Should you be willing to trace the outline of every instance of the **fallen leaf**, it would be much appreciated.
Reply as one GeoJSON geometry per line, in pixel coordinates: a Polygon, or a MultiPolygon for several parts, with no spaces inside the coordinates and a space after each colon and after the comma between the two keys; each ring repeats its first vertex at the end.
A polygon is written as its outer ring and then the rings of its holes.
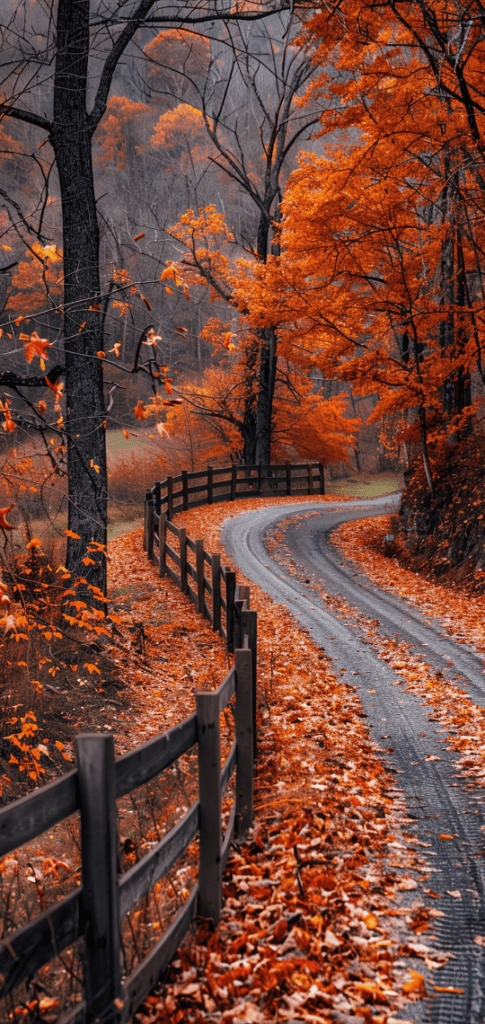
{"type": "Polygon", "coordinates": [[[447,992],[449,993],[464,994],[466,989],[449,986],[432,986],[436,992],[447,992]]]}
{"type": "Polygon", "coordinates": [[[418,998],[425,998],[427,994],[424,976],[420,973],[413,970],[410,970],[411,979],[403,984],[402,989],[403,993],[408,995],[413,994],[418,998]]]}

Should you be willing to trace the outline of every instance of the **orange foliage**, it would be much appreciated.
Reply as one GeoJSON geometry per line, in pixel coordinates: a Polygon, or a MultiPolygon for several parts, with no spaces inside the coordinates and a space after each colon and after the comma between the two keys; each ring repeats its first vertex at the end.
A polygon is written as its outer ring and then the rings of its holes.
{"type": "Polygon", "coordinates": [[[99,152],[99,159],[102,165],[112,164],[118,170],[126,167],[126,150],[127,134],[134,119],[150,112],[150,108],[141,102],[134,102],[123,96],[111,96],[108,102],[106,114],[99,128],[100,147],[99,152]]]}
{"type": "Polygon", "coordinates": [[[151,79],[160,79],[161,87],[164,92],[170,91],[171,95],[181,95],[186,92],[189,78],[192,82],[204,82],[210,60],[210,42],[201,35],[178,29],[162,30],[144,49],[144,53],[151,61],[150,72],[151,79]]]}
{"type": "Polygon", "coordinates": [[[62,295],[63,269],[63,255],[61,250],[55,245],[42,246],[35,241],[31,250],[26,252],[26,260],[19,263],[11,281],[9,296],[6,305],[6,309],[17,311],[21,309],[24,316],[44,308],[50,300],[58,301],[62,295]]]}
{"type": "Polygon", "coordinates": [[[282,255],[270,257],[267,267],[247,263],[237,291],[238,302],[247,302],[252,327],[277,326],[283,354],[297,341],[302,362],[316,361],[327,375],[351,381],[358,394],[380,396],[371,420],[392,420],[395,435],[425,442],[426,427],[439,431],[445,390],[450,391],[447,413],[461,412],[469,403],[467,379],[473,369],[484,383],[483,352],[485,342],[481,253],[485,242],[483,181],[475,169],[481,163],[485,114],[478,98],[485,51],[478,6],[476,23],[469,7],[450,10],[441,1],[411,6],[402,14],[389,4],[378,8],[364,0],[343,0],[336,19],[333,9],[322,8],[309,21],[308,34],[317,46],[320,71],[309,90],[308,101],[326,100],[320,128],[326,154],[302,153],[299,167],[290,178],[283,202],[282,255]],[[420,410],[419,429],[413,425],[420,410]]]}

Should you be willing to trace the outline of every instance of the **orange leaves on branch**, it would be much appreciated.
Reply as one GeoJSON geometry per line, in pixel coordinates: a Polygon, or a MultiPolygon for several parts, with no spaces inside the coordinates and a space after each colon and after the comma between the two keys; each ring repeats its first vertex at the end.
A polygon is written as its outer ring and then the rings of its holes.
{"type": "Polygon", "coordinates": [[[4,415],[4,420],[2,426],[3,430],[7,433],[11,433],[16,429],[16,425],[11,416],[10,409],[11,400],[7,399],[4,401],[0,399],[0,410],[4,415]]]}

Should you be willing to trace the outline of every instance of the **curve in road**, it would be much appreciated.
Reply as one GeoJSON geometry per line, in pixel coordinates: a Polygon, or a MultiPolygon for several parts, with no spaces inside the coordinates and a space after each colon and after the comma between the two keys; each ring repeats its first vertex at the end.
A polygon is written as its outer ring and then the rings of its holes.
{"type": "MultiPolygon", "coordinates": [[[[426,662],[447,677],[450,661],[474,703],[485,708],[485,678],[482,658],[469,646],[456,643],[400,596],[386,592],[343,561],[341,553],[331,544],[331,533],[343,522],[397,511],[398,496],[363,501],[275,506],[242,514],[225,522],[221,536],[227,552],[248,578],[263,588],[275,601],[285,604],[334,664],[334,670],[345,672],[346,682],[358,688],[373,740],[393,749],[387,763],[405,797],[409,816],[415,823],[411,829],[425,846],[433,868],[429,887],[443,895],[438,904],[423,893],[422,902],[440,909],[445,916],[435,919],[432,938],[438,947],[455,955],[443,969],[429,978],[428,992],[436,986],[464,989],[464,993],[442,993],[413,1007],[414,1020],[442,1024],[485,1024],[485,949],[474,943],[475,936],[485,936],[484,838],[480,831],[484,823],[485,791],[472,786],[456,769],[457,754],[443,747],[444,730],[434,727],[432,706],[407,690],[395,688],[396,674],[354,627],[320,603],[318,596],[269,554],[264,539],[269,531],[286,520],[285,542],[298,566],[302,567],[310,583],[322,581],[327,592],[345,598],[348,603],[379,622],[379,631],[425,652],[426,662]],[[438,839],[442,833],[454,836],[451,842],[438,839]],[[433,754],[437,761],[423,760],[433,754]]],[[[424,935],[424,942],[430,943],[432,936],[424,935]]]]}

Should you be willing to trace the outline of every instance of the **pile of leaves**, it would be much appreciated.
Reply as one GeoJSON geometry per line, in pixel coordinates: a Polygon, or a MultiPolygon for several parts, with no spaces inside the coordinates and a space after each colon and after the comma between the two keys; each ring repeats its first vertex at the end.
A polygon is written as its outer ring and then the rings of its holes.
{"type": "Polygon", "coordinates": [[[466,583],[470,590],[479,593],[485,592],[485,442],[481,433],[462,439],[451,446],[446,441],[437,459],[433,474],[434,494],[430,494],[421,463],[417,463],[412,472],[408,474],[400,514],[400,531],[397,536],[399,556],[404,565],[425,571],[448,582],[466,583]]]}

